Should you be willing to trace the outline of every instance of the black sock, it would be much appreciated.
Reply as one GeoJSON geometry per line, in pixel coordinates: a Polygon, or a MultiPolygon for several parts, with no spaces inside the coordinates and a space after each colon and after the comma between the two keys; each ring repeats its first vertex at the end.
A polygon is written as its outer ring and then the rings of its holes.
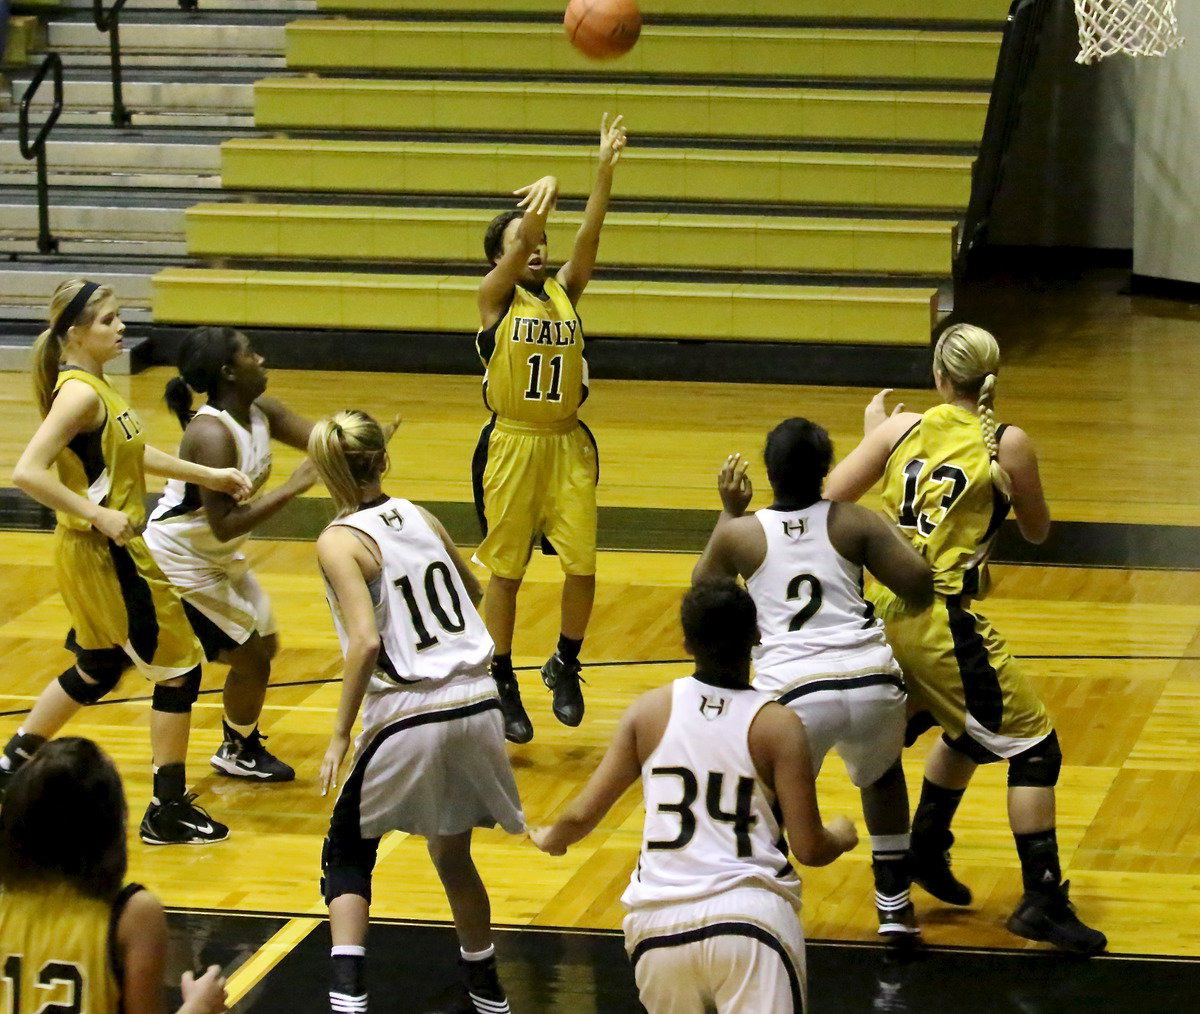
{"type": "Polygon", "coordinates": [[[1026,892],[1037,891],[1047,892],[1057,889],[1061,881],[1061,872],[1055,828],[1043,831],[1024,834],[1013,833],[1021,864],[1024,888],[1026,892]]]}
{"type": "Polygon", "coordinates": [[[503,654],[498,653],[494,654],[491,663],[491,673],[494,679],[498,681],[508,681],[515,680],[515,674],[513,668],[511,651],[503,654]]]}
{"type": "Polygon", "coordinates": [[[912,821],[912,836],[914,848],[926,848],[943,851],[949,848],[952,842],[950,826],[965,790],[944,788],[925,778],[923,782],[920,799],[912,821]]]}
{"type": "Polygon", "coordinates": [[[19,769],[46,741],[45,737],[26,733],[19,728],[17,733],[12,736],[0,756],[0,767],[7,773],[12,773],[19,769]]]}
{"type": "Polygon", "coordinates": [[[557,647],[557,653],[564,663],[570,664],[578,662],[579,654],[583,643],[583,639],[572,639],[560,634],[557,647]]]}
{"type": "Polygon", "coordinates": [[[163,765],[154,770],[153,779],[153,796],[155,801],[161,804],[182,799],[186,791],[186,781],[185,764],[181,762],[163,765]]]}
{"type": "Polygon", "coordinates": [[[367,995],[363,981],[363,969],[365,957],[365,948],[361,946],[347,945],[335,945],[331,951],[331,963],[332,969],[329,995],[331,1011],[335,1014],[364,1014],[367,1010],[367,995]]]}

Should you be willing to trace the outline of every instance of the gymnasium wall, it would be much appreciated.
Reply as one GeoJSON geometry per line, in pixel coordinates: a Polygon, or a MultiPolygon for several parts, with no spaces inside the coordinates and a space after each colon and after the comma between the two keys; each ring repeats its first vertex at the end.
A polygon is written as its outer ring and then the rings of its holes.
{"type": "Polygon", "coordinates": [[[1109,59],[1088,67],[1073,62],[1078,50],[1077,25],[1071,0],[1056,0],[1046,18],[1042,40],[1015,142],[995,209],[990,241],[997,245],[1128,250],[1133,244],[1134,61],[1124,58],[1109,59]]]}
{"type": "Polygon", "coordinates": [[[1134,272],[1140,275],[1200,284],[1200,146],[1197,142],[1197,131],[1200,127],[1200,2],[1188,0],[1175,5],[1186,44],[1160,60],[1139,60],[1136,75],[1137,128],[1134,167],[1134,272]]]}

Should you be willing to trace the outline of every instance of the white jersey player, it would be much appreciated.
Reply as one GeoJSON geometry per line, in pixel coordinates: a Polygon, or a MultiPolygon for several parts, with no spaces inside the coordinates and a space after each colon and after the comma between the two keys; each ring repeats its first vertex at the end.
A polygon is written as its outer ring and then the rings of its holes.
{"type": "Polygon", "coordinates": [[[717,480],[725,510],[693,575],[694,582],[742,576],[757,608],[760,643],[754,650],[754,686],[793,709],[803,721],[817,774],[829,749],[837,749],[855,786],[861,790],[865,820],[871,835],[879,932],[890,946],[910,947],[919,935],[909,895],[909,812],[901,758],[906,726],[904,681],[880,622],[863,596],[863,568],[907,600],[926,603],[932,595],[931,572],[922,559],[883,518],[855,505],[833,504],[820,498],[821,485],[832,461],[832,448],[826,431],[810,421],[794,417],[782,423],[768,435],[765,457],[775,500],[773,506],[743,517],[753,493],[740,455],[731,455],[717,480]]]}
{"type": "Polygon", "coordinates": [[[252,494],[243,501],[172,478],[151,514],[144,538],[156,562],[181,595],[188,618],[210,661],[218,660],[231,666],[224,688],[224,740],[210,763],[220,773],[257,781],[289,781],[295,771],[264,748],[258,726],[278,640],[270,600],[249,567],[243,548],[253,529],[314,484],[315,472],[306,460],[283,485],[264,493],[272,465],[271,439],[305,450],[311,424],[264,394],[268,382],[264,362],[241,333],[229,327],[201,327],[189,333],[179,349],[179,375],[168,382],[165,399],[184,427],[179,457],[215,467],[238,467],[252,480],[252,494]],[[191,390],[207,394],[207,403],[193,412],[191,390]]]}
{"type": "Polygon", "coordinates": [[[792,713],[749,685],[750,651],[758,636],[753,601],[737,584],[729,581],[694,586],[685,596],[681,612],[686,647],[695,660],[696,673],[643,695],[626,711],[603,761],[585,788],[554,825],[531,833],[537,847],[557,856],[591,831],[633,781],[642,778],[646,809],[641,855],[622,900],[629,911],[623,927],[642,1003],[651,1014],[687,1014],[804,1011],[806,991],[803,933],[799,919],[800,882],[788,859],[784,828],[796,859],[808,866],[826,865],[858,841],[852,824],[844,817],[822,826],[804,728],[792,713]]]}
{"type": "Polygon", "coordinates": [[[384,495],[380,483],[388,461],[384,433],[373,419],[360,412],[343,412],[314,426],[309,452],[340,513],[318,539],[319,560],[345,661],[343,687],[335,728],[320,771],[324,792],[334,786],[361,708],[363,726],[351,768],[336,802],[322,855],[323,891],[329,908],[333,940],[331,1010],[343,1014],[366,1014],[362,972],[373,871],[380,837],[392,829],[423,836],[453,911],[462,952],[464,980],[458,1011],[504,1014],[510,1010],[497,974],[490,928],[490,906],[469,851],[473,828],[499,825],[512,834],[524,831],[524,817],[505,748],[504,725],[496,685],[489,672],[494,645],[476,608],[482,594],[479,583],[455,549],[440,522],[420,506],[384,495]]]}

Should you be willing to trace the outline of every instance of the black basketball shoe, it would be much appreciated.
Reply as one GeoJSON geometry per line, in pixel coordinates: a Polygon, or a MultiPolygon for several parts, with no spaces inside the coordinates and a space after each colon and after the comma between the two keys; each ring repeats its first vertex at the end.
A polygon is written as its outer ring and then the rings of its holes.
{"type": "Polygon", "coordinates": [[[947,831],[943,849],[934,844],[920,841],[914,834],[911,848],[912,880],[937,899],[952,905],[969,906],[973,899],[971,890],[954,876],[950,866],[950,847],[953,843],[953,835],[947,831]]]}
{"type": "Polygon", "coordinates": [[[1030,940],[1047,942],[1062,950],[1081,955],[1094,955],[1103,952],[1107,946],[1107,939],[1104,934],[1085,925],[1075,913],[1075,906],[1068,901],[1069,881],[1050,889],[1026,892],[1007,922],[1007,928],[1015,934],[1030,940]]]}
{"type": "Polygon", "coordinates": [[[438,1007],[431,1014],[512,1014],[499,975],[494,956],[482,961],[459,960],[464,982],[446,1004],[438,1007]]]}
{"type": "Polygon", "coordinates": [[[189,793],[181,798],[161,803],[150,802],[140,826],[140,835],[143,842],[149,845],[167,845],[178,844],[201,845],[222,841],[230,835],[228,827],[212,818],[206,811],[194,805],[196,793],[189,793]]]}
{"type": "Polygon", "coordinates": [[[552,711],[559,722],[572,728],[578,726],[583,718],[585,706],[580,685],[582,681],[580,663],[576,661],[567,664],[556,651],[541,669],[542,679],[553,695],[552,711]]]}
{"type": "Polygon", "coordinates": [[[495,678],[504,722],[506,740],[518,744],[529,743],[533,737],[533,727],[522,701],[516,677],[495,678]]]}
{"type": "Polygon", "coordinates": [[[256,728],[250,735],[243,737],[223,721],[224,740],[210,760],[211,766],[220,773],[230,776],[265,782],[284,782],[294,780],[295,772],[293,768],[273,755],[263,744],[266,737],[256,728]]]}

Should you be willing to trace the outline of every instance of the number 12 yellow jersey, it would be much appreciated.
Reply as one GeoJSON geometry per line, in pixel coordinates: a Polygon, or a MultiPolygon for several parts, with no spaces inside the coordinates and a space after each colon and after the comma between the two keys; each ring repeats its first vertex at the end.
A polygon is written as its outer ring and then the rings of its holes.
{"type": "Polygon", "coordinates": [[[553,278],[545,279],[543,297],[517,284],[506,312],[494,326],[479,331],[476,346],[486,368],[483,393],[486,405],[501,418],[536,427],[540,425],[553,426],[573,418],[587,393],[587,368],[583,353],[583,331],[579,317],[562,286],[553,278]]]}
{"type": "Polygon", "coordinates": [[[940,594],[982,597],[988,589],[986,565],[994,539],[1010,505],[994,486],[990,474],[990,459],[982,437],[980,417],[961,407],[946,403],[929,410],[895,445],[884,470],[883,507],[934,571],[935,590],[940,594]]]}

